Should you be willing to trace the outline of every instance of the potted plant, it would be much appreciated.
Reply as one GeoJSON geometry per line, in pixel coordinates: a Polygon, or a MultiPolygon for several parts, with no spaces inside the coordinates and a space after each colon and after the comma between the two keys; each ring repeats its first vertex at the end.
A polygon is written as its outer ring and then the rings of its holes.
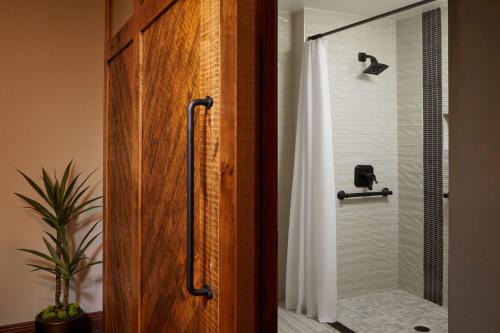
{"type": "Polygon", "coordinates": [[[30,249],[18,249],[21,251],[29,253],[37,257],[38,261],[26,264],[36,271],[44,271],[54,276],[55,290],[54,304],[50,304],[35,317],[36,333],[89,333],[91,328],[82,308],[76,303],[70,303],[69,298],[70,284],[75,276],[91,266],[98,264],[102,261],[93,261],[85,256],[85,252],[100,234],[94,231],[100,220],[93,224],[78,244],[73,244],[69,234],[70,224],[75,223],[81,214],[102,207],[94,203],[103,197],[89,197],[90,187],[85,185],[92,173],[79,183],[80,174],[71,177],[72,161],[66,167],[61,180],[55,174],[53,180],[42,167],[42,177],[43,185],[40,186],[24,173],[19,171],[24,178],[37,193],[41,200],[36,200],[21,194],[14,193],[27,204],[27,208],[33,210],[45,223],[50,229],[45,231],[46,237],[42,237],[46,247],[44,252],[30,249]]]}

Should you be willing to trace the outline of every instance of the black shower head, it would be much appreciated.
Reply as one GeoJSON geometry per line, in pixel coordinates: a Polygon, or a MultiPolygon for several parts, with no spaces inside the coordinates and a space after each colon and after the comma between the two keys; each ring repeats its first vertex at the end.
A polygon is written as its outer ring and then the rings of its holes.
{"type": "Polygon", "coordinates": [[[361,52],[359,53],[358,54],[358,60],[361,62],[365,62],[368,57],[371,61],[371,65],[362,72],[368,74],[378,75],[388,68],[389,67],[388,65],[379,63],[375,57],[362,52],[361,52]]]}

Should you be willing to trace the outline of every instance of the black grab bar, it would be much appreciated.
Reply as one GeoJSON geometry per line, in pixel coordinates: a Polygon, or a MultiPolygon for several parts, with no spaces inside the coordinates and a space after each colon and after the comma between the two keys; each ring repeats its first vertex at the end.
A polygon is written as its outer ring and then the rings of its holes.
{"type": "Polygon", "coordinates": [[[348,199],[346,198],[364,197],[381,196],[386,197],[390,195],[393,195],[393,192],[387,188],[383,188],[380,192],[369,192],[351,193],[347,193],[344,191],[339,191],[337,194],[338,199],[341,200],[348,199]]]}

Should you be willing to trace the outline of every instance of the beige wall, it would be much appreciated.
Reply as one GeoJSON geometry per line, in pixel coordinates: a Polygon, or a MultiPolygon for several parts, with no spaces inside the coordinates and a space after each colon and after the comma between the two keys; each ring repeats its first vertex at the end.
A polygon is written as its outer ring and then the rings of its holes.
{"type": "MultiPolygon", "coordinates": [[[[13,196],[12,192],[33,193],[15,171],[16,167],[38,178],[41,166],[61,171],[67,161],[74,159],[79,170],[86,171],[99,167],[98,171],[91,181],[97,184],[96,193],[101,193],[102,169],[103,50],[104,14],[104,1],[98,0],[13,0],[0,2],[0,198],[0,326],[11,323],[32,320],[37,311],[53,301],[53,285],[44,274],[30,273],[28,267],[24,266],[28,256],[14,250],[19,247],[42,248],[41,233],[43,226],[33,215],[24,210],[22,202],[13,196]]],[[[92,269],[80,289],[79,301],[87,312],[102,310],[102,270],[100,266],[92,269]]],[[[100,256],[100,247],[89,250],[88,254],[96,253],[100,256]]]]}

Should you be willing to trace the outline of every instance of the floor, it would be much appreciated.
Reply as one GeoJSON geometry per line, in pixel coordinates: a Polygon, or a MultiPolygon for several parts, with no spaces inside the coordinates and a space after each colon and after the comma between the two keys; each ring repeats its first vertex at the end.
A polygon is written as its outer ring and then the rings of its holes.
{"type": "MultiPolygon", "coordinates": [[[[338,321],[357,333],[416,333],[415,326],[429,327],[431,333],[448,333],[447,309],[427,301],[401,290],[394,290],[380,293],[355,297],[341,300],[339,306],[338,321]]],[[[279,333],[339,333],[328,324],[322,324],[314,320],[279,307],[278,311],[279,333]]]]}

